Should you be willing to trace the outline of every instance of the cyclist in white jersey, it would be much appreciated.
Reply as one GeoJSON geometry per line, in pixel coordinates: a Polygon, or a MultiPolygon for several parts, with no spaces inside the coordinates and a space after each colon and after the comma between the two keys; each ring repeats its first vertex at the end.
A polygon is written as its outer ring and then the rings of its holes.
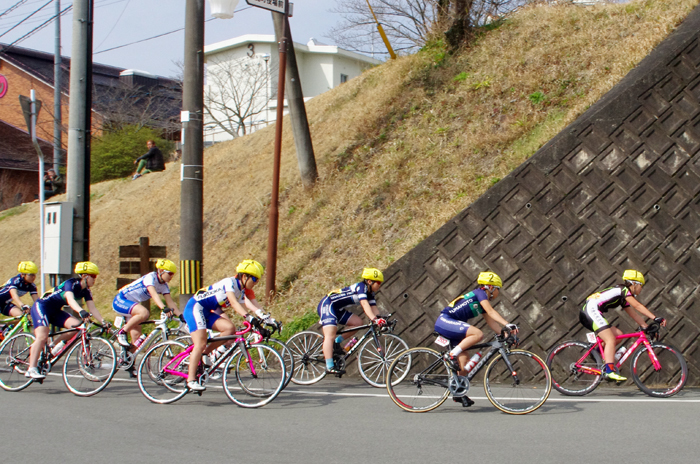
{"type": "Polygon", "coordinates": [[[190,355],[187,387],[193,391],[201,391],[206,388],[195,381],[197,369],[203,354],[208,355],[224,342],[211,343],[207,347],[207,329],[212,329],[219,332],[221,336],[231,335],[235,333],[235,327],[228,317],[222,317],[222,308],[229,307],[255,325],[259,325],[259,320],[245,309],[246,290],[251,290],[262,276],[264,269],[262,265],[254,260],[243,260],[236,268],[236,275],[222,280],[206,288],[200,289],[188,302],[183,311],[183,315],[188,326],[193,342],[193,349],[190,355]]]}
{"type": "Polygon", "coordinates": [[[117,340],[120,345],[127,347],[131,346],[127,338],[128,333],[133,343],[142,335],[141,322],[147,321],[150,316],[150,310],[140,303],[152,299],[161,311],[168,313],[179,310],[171,296],[168,284],[173,277],[177,270],[176,265],[168,259],[159,259],[156,263],[156,271],[150,273],[123,287],[113,301],[113,310],[126,318],[127,322],[117,333],[117,340]],[[159,295],[163,296],[164,302],[159,295]]]}
{"type": "Polygon", "coordinates": [[[615,360],[616,336],[624,334],[619,328],[610,325],[603,315],[611,308],[622,307],[632,319],[644,329],[648,326],[640,314],[658,322],[663,326],[667,326],[664,318],[657,318],[643,305],[637,299],[645,282],[643,274],[635,270],[625,270],[622,277],[624,284],[604,289],[589,296],[579,314],[579,321],[586,328],[595,332],[604,341],[604,351],[605,365],[603,374],[607,380],[620,382],[628,379],[620,375],[615,366],[615,360]]]}

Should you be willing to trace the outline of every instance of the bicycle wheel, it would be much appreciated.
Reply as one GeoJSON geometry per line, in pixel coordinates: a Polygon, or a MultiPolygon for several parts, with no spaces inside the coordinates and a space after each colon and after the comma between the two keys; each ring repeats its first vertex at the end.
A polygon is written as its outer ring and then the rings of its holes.
{"type": "Polygon", "coordinates": [[[507,413],[518,415],[530,413],[538,409],[547,399],[551,391],[552,384],[550,372],[545,363],[541,358],[533,353],[523,350],[511,350],[507,355],[510,366],[506,362],[502,354],[496,355],[489,364],[484,374],[484,388],[489,401],[500,410],[507,413]]]}
{"type": "Polygon", "coordinates": [[[390,397],[397,406],[409,412],[425,412],[433,410],[445,402],[451,392],[448,387],[451,374],[444,362],[439,352],[429,348],[411,348],[398,355],[387,370],[388,381],[386,386],[390,397]]]}
{"type": "Polygon", "coordinates": [[[280,355],[268,345],[256,344],[246,348],[250,358],[250,362],[244,351],[237,349],[224,365],[223,383],[224,391],[231,401],[239,406],[249,408],[261,407],[275,399],[284,386],[286,373],[284,363],[280,355]]]}
{"type": "Polygon", "coordinates": [[[20,333],[6,340],[0,351],[0,387],[7,391],[19,391],[25,388],[34,381],[24,376],[28,367],[30,348],[35,338],[32,334],[20,333]]]}
{"type": "Polygon", "coordinates": [[[290,381],[300,385],[310,385],[318,382],[326,376],[326,367],[325,360],[322,349],[323,345],[323,335],[312,331],[305,331],[296,334],[289,339],[286,344],[291,351],[294,362],[294,370],[290,381]]]}
{"type": "Polygon", "coordinates": [[[63,366],[63,380],[69,391],[76,395],[85,397],[97,394],[107,386],[115,374],[117,366],[115,349],[110,342],[102,338],[86,338],[85,344],[81,341],[73,346],[68,353],[63,366]]]}
{"type": "Polygon", "coordinates": [[[551,373],[553,387],[564,395],[575,396],[583,396],[593,391],[600,383],[602,379],[601,371],[603,363],[597,350],[589,352],[591,344],[578,341],[566,341],[551,349],[546,359],[546,363],[551,373]]]}
{"type": "Polygon", "coordinates": [[[290,349],[285,343],[280,340],[274,338],[270,338],[259,343],[265,344],[276,350],[283,360],[285,367],[285,372],[286,374],[284,383],[283,388],[286,388],[292,379],[292,375],[294,371],[294,358],[290,349]]]}
{"type": "Polygon", "coordinates": [[[660,365],[659,371],[654,368],[648,348],[644,346],[637,350],[632,361],[632,377],[638,388],[648,395],[654,397],[669,397],[679,392],[685,384],[688,376],[688,367],[680,351],[676,348],[670,345],[662,343],[652,343],[651,347],[660,365]]]}
{"type": "MultiPolygon", "coordinates": [[[[382,334],[378,337],[381,347],[377,347],[373,338],[370,338],[363,343],[358,353],[358,367],[361,377],[369,384],[374,387],[382,388],[386,386],[386,381],[385,379],[388,368],[401,352],[408,350],[409,348],[405,341],[393,334],[382,334]]],[[[395,381],[399,382],[404,379],[398,376],[395,381]]],[[[403,369],[400,365],[397,369],[403,369]]]]}
{"type": "Polygon", "coordinates": [[[184,352],[187,348],[183,344],[173,341],[166,341],[149,349],[140,363],[137,376],[139,388],[145,397],[154,403],[163,404],[171,403],[180,399],[187,393],[186,382],[189,364],[188,359],[184,359],[167,367],[179,374],[175,374],[164,371],[164,367],[174,358],[184,352]]]}

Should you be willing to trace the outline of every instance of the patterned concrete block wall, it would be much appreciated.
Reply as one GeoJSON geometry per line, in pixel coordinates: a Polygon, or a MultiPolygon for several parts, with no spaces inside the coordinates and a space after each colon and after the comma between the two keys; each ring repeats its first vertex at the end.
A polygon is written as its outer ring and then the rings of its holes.
{"type": "MultiPolygon", "coordinates": [[[[639,300],[657,314],[670,320],[663,339],[683,349],[690,371],[689,385],[700,385],[700,355],[698,337],[700,330],[700,306],[697,301],[700,268],[700,6],[685,22],[593,107],[479,199],[386,270],[387,280],[378,299],[387,312],[395,312],[400,320],[399,331],[412,347],[432,343],[433,323],[442,308],[457,295],[473,288],[479,271],[492,269],[504,279],[504,289],[495,307],[507,318],[521,326],[525,346],[541,354],[563,339],[583,339],[585,331],[578,322],[578,312],[586,297],[596,290],[618,282],[624,268],[640,269],[648,278],[639,300]]],[[[618,322],[623,330],[633,330],[630,317],[614,310],[609,319],[618,322]]]]}

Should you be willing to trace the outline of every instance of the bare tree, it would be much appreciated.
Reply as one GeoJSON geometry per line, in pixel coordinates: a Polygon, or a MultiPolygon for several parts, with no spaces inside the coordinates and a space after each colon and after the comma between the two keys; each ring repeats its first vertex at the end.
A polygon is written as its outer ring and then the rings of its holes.
{"type": "Polygon", "coordinates": [[[346,48],[363,53],[377,53],[372,48],[380,42],[376,37],[376,24],[368,6],[369,1],[378,19],[381,23],[395,51],[412,52],[423,46],[430,37],[444,35],[451,46],[456,47],[464,43],[470,36],[474,28],[506,15],[526,4],[543,0],[343,0],[332,11],[340,14],[343,20],[338,26],[332,29],[331,35],[338,43],[346,48]]]}
{"type": "Polygon", "coordinates": [[[160,130],[167,134],[179,131],[181,124],[179,120],[179,115],[182,104],[181,88],[178,82],[170,80],[168,86],[157,83],[148,86],[119,81],[116,85],[102,86],[94,92],[93,100],[95,109],[102,119],[102,128],[109,130],[119,130],[126,126],[133,126],[139,129],[143,127],[149,127],[160,130]]]}
{"type": "Polygon", "coordinates": [[[267,110],[270,99],[275,96],[270,87],[270,77],[273,71],[270,61],[266,62],[263,55],[253,55],[236,59],[210,58],[207,62],[206,81],[204,96],[204,103],[205,115],[219,128],[235,138],[248,133],[249,129],[257,124],[255,118],[261,116],[266,125],[268,117],[267,110]]]}

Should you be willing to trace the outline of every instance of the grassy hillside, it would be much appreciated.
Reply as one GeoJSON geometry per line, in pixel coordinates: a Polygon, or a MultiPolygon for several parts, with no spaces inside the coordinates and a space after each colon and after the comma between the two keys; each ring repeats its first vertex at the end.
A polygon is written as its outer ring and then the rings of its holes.
{"type": "MultiPolygon", "coordinates": [[[[620,5],[532,7],[483,33],[473,46],[451,56],[440,43],[430,43],[422,52],[384,64],[309,102],[308,111],[320,177],[314,190],[304,190],[300,182],[289,122],[285,120],[280,206],[280,227],[278,277],[279,297],[270,309],[285,320],[309,311],[328,290],[356,281],[362,266],[386,267],[463,209],[575,119],[623,77],[682,21],[698,0],[639,0],[620,5]]],[[[274,132],[273,126],[246,137],[212,147],[205,152],[205,182],[204,279],[207,284],[233,273],[236,262],[249,257],[265,262],[274,132]]],[[[166,172],[150,174],[134,182],[125,179],[92,185],[91,258],[103,269],[96,290],[97,304],[106,314],[115,293],[118,245],[137,243],[138,236],[149,236],[153,245],[167,245],[171,259],[179,260],[179,166],[169,165],[166,172]]],[[[18,261],[28,258],[39,262],[37,204],[0,216],[0,276],[7,278],[14,273],[18,261]]]]}

